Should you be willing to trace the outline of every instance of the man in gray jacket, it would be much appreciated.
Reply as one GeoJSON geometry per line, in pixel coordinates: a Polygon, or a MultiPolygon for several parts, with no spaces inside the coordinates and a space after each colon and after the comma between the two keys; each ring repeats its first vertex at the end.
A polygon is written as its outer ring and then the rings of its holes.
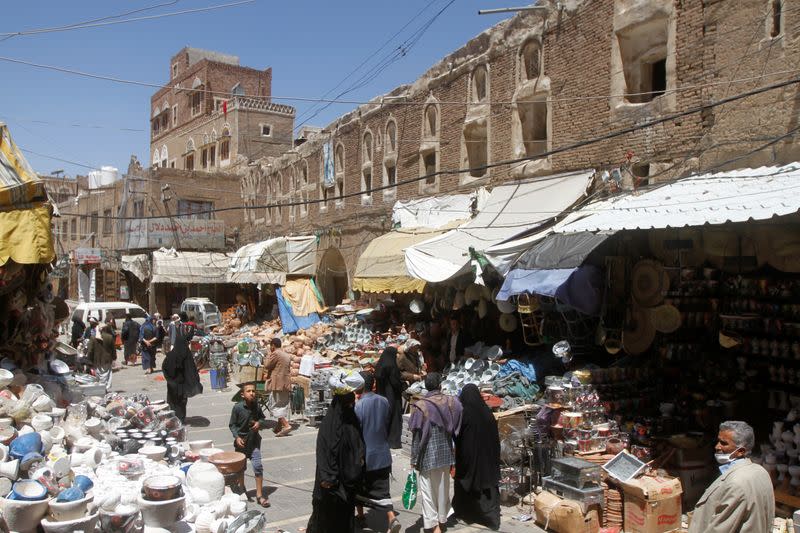
{"type": "Polygon", "coordinates": [[[710,485],[698,502],[693,515],[688,533],[765,533],[771,531],[775,513],[775,503],[771,478],[766,470],[748,459],[755,442],[753,428],[743,421],[727,421],[720,425],[715,452],[715,458],[720,466],[721,476],[710,485]]]}

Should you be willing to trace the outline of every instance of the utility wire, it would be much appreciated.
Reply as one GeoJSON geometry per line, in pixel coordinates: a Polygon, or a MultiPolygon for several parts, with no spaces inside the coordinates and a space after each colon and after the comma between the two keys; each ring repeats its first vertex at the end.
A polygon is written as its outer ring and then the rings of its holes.
{"type": "MultiPolygon", "coordinates": [[[[800,78],[795,78],[777,83],[761,87],[756,89],[690,108],[686,110],[617,130],[589,139],[557,148],[532,156],[500,161],[484,165],[462,169],[443,170],[413,178],[403,180],[391,185],[385,185],[342,195],[335,198],[337,200],[368,195],[381,190],[393,189],[399,186],[431,179],[446,175],[456,175],[468,172],[486,170],[497,167],[511,165],[538,159],[588,146],[687,116],[753,96],[799,83],[800,78]]],[[[251,209],[263,209],[273,207],[287,207],[322,203],[328,201],[323,199],[314,199],[298,202],[287,202],[279,204],[270,204],[249,207],[244,205],[219,208],[196,212],[195,214],[215,213],[251,209]]],[[[559,176],[549,176],[535,181],[546,181],[560,178],[559,176]]],[[[161,217],[121,217],[125,219],[144,219],[161,217]]],[[[62,213],[62,215],[78,215],[74,213],[62,213]]]]}
{"type": "MultiPolygon", "coordinates": [[[[17,36],[59,32],[81,29],[93,28],[148,20],[152,20],[164,18],[228,8],[257,2],[259,0],[240,0],[235,2],[223,4],[214,5],[201,8],[196,8],[161,14],[137,17],[120,20],[110,20],[98,19],[98,22],[93,21],[65,26],[0,33],[0,36],[8,38],[17,36]]],[[[163,4],[130,12],[133,13],[165,6],[176,3],[175,1],[163,4]]],[[[108,18],[117,18],[125,15],[116,15],[108,18]]]]}

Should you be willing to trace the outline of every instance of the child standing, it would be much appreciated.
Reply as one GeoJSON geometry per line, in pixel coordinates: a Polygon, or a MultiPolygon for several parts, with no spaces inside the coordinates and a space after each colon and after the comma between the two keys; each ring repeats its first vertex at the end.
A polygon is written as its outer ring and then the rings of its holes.
{"type": "Polygon", "coordinates": [[[256,385],[252,381],[241,385],[243,400],[234,405],[230,416],[229,428],[234,438],[234,447],[235,451],[243,453],[251,462],[256,485],[256,494],[257,502],[263,507],[271,507],[268,499],[262,495],[263,471],[261,456],[261,436],[259,431],[265,427],[266,421],[263,411],[256,401],[256,385]]]}

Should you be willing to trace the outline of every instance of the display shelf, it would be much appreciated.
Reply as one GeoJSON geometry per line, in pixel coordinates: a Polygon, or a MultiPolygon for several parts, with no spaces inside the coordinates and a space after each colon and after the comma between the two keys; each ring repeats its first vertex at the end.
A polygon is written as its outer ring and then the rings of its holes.
{"type": "Polygon", "coordinates": [[[795,496],[788,493],[781,489],[774,489],[774,496],[775,502],[790,506],[794,509],[800,508],[800,496],[795,496]]]}

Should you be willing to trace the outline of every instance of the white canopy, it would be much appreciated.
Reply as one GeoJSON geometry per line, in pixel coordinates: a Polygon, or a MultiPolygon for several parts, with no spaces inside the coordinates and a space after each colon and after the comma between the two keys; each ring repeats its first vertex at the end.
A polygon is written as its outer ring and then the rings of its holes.
{"type": "Polygon", "coordinates": [[[407,269],[412,276],[431,282],[441,282],[467,272],[470,266],[470,248],[482,253],[489,248],[546,223],[583,198],[594,171],[588,170],[503,185],[494,188],[485,206],[474,219],[455,229],[407,249],[405,255],[407,269]]]}
{"type": "Polygon", "coordinates": [[[228,276],[229,282],[242,283],[261,283],[285,285],[287,275],[310,276],[314,274],[316,259],[316,238],[312,236],[300,236],[298,237],[280,237],[248,244],[240,248],[230,260],[230,270],[228,276]]]}
{"type": "Polygon", "coordinates": [[[229,254],[206,252],[185,252],[161,249],[153,252],[152,283],[212,284],[217,283],[226,283],[230,258],[229,254]]]}

